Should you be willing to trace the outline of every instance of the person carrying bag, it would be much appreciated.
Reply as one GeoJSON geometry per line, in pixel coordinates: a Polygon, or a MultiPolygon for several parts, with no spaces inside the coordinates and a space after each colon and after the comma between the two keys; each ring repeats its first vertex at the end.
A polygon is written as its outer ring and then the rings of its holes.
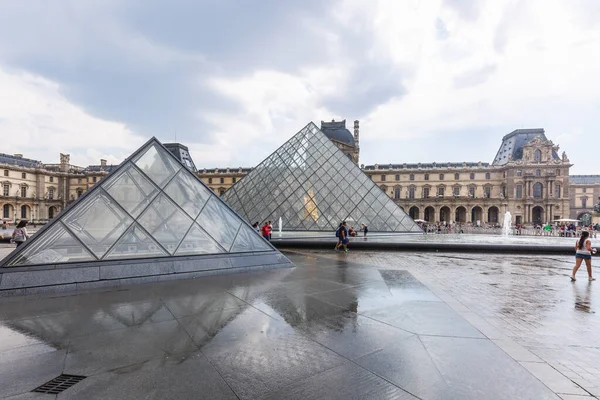
{"type": "Polygon", "coordinates": [[[27,222],[26,220],[21,220],[17,226],[14,230],[12,236],[12,241],[16,243],[16,247],[18,247],[26,241],[30,236],[28,233],[26,228],[27,222]]]}

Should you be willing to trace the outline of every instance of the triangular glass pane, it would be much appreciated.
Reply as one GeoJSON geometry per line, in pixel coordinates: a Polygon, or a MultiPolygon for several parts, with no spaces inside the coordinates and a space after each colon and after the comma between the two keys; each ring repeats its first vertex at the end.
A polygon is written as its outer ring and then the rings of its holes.
{"type": "Polygon", "coordinates": [[[142,258],[161,257],[169,255],[154,239],[144,232],[144,230],[137,224],[133,224],[117,242],[109,252],[105,255],[103,259],[110,260],[114,260],[132,258],[142,258]]]}
{"type": "Polygon", "coordinates": [[[77,238],[87,246],[99,259],[100,259],[133,222],[133,221],[116,203],[100,189],[89,194],[78,206],[62,218],[62,222],[75,234],[77,238]]]}
{"type": "Polygon", "coordinates": [[[76,240],[59,221],[43,232],[41,237],[38,237],[14,259],[10,262],[8,266],[12,267],[42,264],[48,264],[74,262],[92,261],[96,259],[80,242],[76,240]]]}
{"type": "Polygon", "coordinates": [[[157,197],[140,217],[138,221],[147,232],[166,249],[172,255],[187,232],[192,224],[193,220],[182,211],[165,195],[162,194],[157,197]]]}
{"type": "MultiPolygon", "coordinates": [[[[182,169],[168,185],[165,189],[165,193],[191,217],[195,219],[198,215],[211,195],[209,190],[186,170],[182,169]]],[[[231,194],[234,195],[235,191],[231,194]]]]}
{"type": "Polygon", "coordinates": [[[272,249],[270,245],[256,232],[244,224],[242,224],[239,231],[234,243],[230,251],[233,252],[265,251],[268,251],[272,249]]]}
{"type": "Polygon", "coordinates": [[[213,197],[208,202],[200,214],[197,220],[200,226],[210,234],[216,241],[220,245],[228,252],[234,240],[238,229],[241,224],[241,220],[236,216],[223,204],[217,198],[213,197]]]}
{"type": "Polygon", "coordinates": [[[128,163],[121,172],[114,176],[107,181],[102,183],[102,187],[109,193],[111,197],[133,217],[137,218],[157,193],[158,189],[131,164],[128,163]]]}
{"type": "Polygon", "coordinates": [[[227,252],[218,244],[203,230],[195,223],[194,223],[175,253],[175,255],[213,254],[222,253],[227,252]]]}
{"type": "Polygon", "coordinates": [[[137,157],[134,161],[135,165],[157,185],[162,189],[166,184],[177,172],[181,168],[171,158],[170,154],[166,154],[166,152],[155,144],[153,144],[148,147],[144,153],[137,157]]]}

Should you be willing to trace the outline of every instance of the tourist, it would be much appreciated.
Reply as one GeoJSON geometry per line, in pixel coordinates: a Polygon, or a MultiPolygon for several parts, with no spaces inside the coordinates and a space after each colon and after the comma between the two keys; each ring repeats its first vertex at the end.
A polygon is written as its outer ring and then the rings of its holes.
{"type": "Polygon", "coordinates": [[[335,235],[337,239],[338,237],[336,245],[334,249],[337,251],[341,245],[340,231],[342,228],[342,224],[341,222],[336,230],[335,235]]]}
{"type": "Polygon", "coordinates": [[[351,226],[348,233],[350,237],[356,237],[357,235],[357,233],[353,226],[351,226]]]}
{"type": "Polygon", "coordinates": [[[2,230],[7,230],[7,224],[6,220],[3,220],[2,225],[2,230]]]}
{"type": "Polygon", "coordinates": [[[341,247],[343,247],[345,253],[348,253],[348,249],[347,246],[349,242],[348,235],[348,231],[346,227],[346,223],[344,220],[339,230],[339,236],[341,244],[341,247]]]}
{"type": "Polygon", "coordinates": [[[576,245],[576,263],[571,276],[571,281],[576,281],[576,274],[581,265],[582,261],[586,260],[585,261],[587,269],[589,281],[594,281],[595,279],[592,275],[591,255],[596,253],[596,249],[591,248],[591,241],[589,238],[589,231],[582,231],[581,238],[577,240],[576,245]]]}
{"type": "Polygon", "coordinates": [[[26,227],[27,223],[27,220],[21,220],[17,226],[14,230],[12,236],[12,241],[16,243],[16,247],[18,247],[26,241],[30,236],[27,231],[26,227]]]}
{"type": "Polygon", "coordinates": [[[270,221],[268,221],[269,231],[269,242],[272,238],[272,231],[273,227],[272,226],[272,222],[270,221]]]}
{"type": "Polygon", "coordinates": [[[362,227],[362,229],[361,229],[364,233],[364,237],[367,237],[368,229],[368,228],[363,222],[362,227]]]}
{"type": "Polygon", "coordinates": [[[257,233],[260,233],[260,229],[259,222],[255,222],[252,226],[254,231],[257,233]]]}
{"type": "Polygon", "coordinates": [[[265,240],[270,241],[271,239],[271,228],[268,221],[266,223],[265,221],[262,227],[262,235],[265,240]]]}

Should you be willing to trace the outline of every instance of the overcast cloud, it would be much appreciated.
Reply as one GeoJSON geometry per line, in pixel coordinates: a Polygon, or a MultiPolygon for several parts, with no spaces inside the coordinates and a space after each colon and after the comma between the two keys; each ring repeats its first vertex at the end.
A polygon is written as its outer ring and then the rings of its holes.
{"type": "Polygon", "coordinates": [[[104,158],[116,164],[152,135],[164,142],[177,140],[189,146],[198,167],[254,166],[308,122],[343,118],[361,121],[361,163],[452,161],[492,161],[503,135],[515,129],[543,127],[548,137],[565,150],[574,164],[573,173],[600,174],[593,151],[598,139],[596,116],[600,106],[600,2],[596,0],[344,0],[320,1],[144,0],[64,0],[57,2],[0,0],[0,152],[18,153],[47,162],[58,162],[58,152],[70,152],[72,162],[83,166],[104,158]]]}

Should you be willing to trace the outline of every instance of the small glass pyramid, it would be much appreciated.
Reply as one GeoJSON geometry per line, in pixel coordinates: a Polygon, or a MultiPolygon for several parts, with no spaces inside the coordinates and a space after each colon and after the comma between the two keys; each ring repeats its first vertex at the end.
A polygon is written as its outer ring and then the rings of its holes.
{"type": "Polygon", "coordinates": [[[3,267],[95,261],[213,254],[275,251],[273,247],[263,239],[190,171],[186,168],[157,140],[153,138],[110,174],[3,261],[3,267]]]}
{"type": "Polygon", "coordinates": [[[223,199],[235,210],[249,222],[277,221],[281,217],[284,231],[334,231],[343,220],[358,230],[363,223],[373,232],[422,232],[416,223],[398,206],[353,162],[341,151],[311,122],[224,194],[223,199]]]}

